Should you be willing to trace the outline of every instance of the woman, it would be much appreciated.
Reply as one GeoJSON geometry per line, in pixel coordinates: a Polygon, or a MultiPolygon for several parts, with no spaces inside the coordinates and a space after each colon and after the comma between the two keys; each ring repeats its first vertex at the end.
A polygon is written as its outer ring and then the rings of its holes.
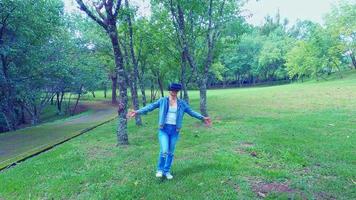
{"type": "Polygon", "coordinates": [[[169,97],[164,97],[155,102],[140,109],[135,111],[130,111],[128,114],[129,119],[134,117],[138,114],[145,114],[159,107],[159,131],[158,135],[160,146],[160,150],[157,168],[156,177],[160,178],[164,176],[168,179],[172,179],[173,177],[170,172],[171,167],[174,155],[175,146],[177,141],[179,138],[179,132],[182,126],[183,116],[185,112],[191,116],[204,121],[207,126],[211,125],[211,121],[209,117],[205,117],[198,113],[192,110],[187,103],[183,100],[177,98],[178,93],[181,89],[182,85],[177,83],[173,83],[168,86],[169,93],[169,97]]]}

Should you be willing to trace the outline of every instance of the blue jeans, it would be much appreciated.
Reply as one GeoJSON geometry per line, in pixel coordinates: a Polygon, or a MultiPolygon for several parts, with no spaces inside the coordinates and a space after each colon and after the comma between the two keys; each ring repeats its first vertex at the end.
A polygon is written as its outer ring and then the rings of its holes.
{"type": "Polygon", "coordinates": [[[160,150],[158,162],[157,170],[163,171],[163,173],[165,173],[169,172],[173,161],[174,155],[175,145],[179,138],[179,134],[176,129],[176,125],[165,124],[163,128],[159,129],[158,137],[160,145],[160,150]]]}

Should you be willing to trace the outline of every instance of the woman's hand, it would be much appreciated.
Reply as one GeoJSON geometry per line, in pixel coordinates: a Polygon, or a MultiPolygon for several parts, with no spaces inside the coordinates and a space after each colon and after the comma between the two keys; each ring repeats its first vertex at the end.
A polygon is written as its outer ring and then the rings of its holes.
{"type": "Polygon", "coordinates": [[[204,117],[204,119],[203,119],[206,126],[210,127],[212,125],[212,121],[211,121],[210,117],[204,117]]]}
{"type": "Polygon", "coordinates": [[[137,111],[133,110],[132,110],[128,112],[126,117],[129,119],[130,119],[136,116],[137,115],[137,111]]]}

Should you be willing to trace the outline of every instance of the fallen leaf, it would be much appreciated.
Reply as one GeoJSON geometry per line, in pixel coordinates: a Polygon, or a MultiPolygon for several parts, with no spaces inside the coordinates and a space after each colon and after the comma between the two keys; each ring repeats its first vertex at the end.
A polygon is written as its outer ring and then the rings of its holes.
{"type": "Polygon", "coordinates": [[[356,180],[355,182],[352,178],[351,180],[353,184],[356,184],[356,180]]]}
{"type": "Polygon", "coordinates": [[[266,196],[264,193],[260,192],[258,192],[258,196],[262,197],[263,198],[267,197],[266,196]]]}

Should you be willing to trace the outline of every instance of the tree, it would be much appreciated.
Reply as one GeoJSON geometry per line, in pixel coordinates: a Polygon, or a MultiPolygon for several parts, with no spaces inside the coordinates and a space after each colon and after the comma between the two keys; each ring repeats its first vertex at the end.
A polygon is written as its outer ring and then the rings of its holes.
{"type": "MultiPolygon", "coordinates": [[[[114,56],[112,49],[112,45],[110,41],[107,37],[105,31],[99,26],[93,26],[93,21],[85,16],[77,14],[78,15],[74,14],[71,20],[73,24],[72,31],[75,36],[79,31],[80,42],[91,48],[94,53],[95,60],[100,63],[101,67],[106,71],[106,75],[109,80],[110,78],[111,84],[111,100],[112,104],[117,104],[117,94],[118,78],[115,65],[114,56]]],[[[104,94],[106,94],[106,90],[104,86],[104,94]]],[[[107,85],[103,82],[102,84],[107,85]]]]}
{"type": "Polygon", "coordinates": [[[156,96],[157,90],[163,97],[165,86],[170,82],[176,82],[180,80],[179,65],[180,58],[178,49],[177,49],[175,41],[176,40],[173,26],[169,18],[169,11],[156,8],[152,4],[152,14],[149,20],[145,19],[139,19],[135,22],[139,23],[135,26],[136,34],[136,46],[139,64],[139,72],[141,92],[143,93],[142,86],[144,83],[151,86],[151,102],[156,96]]]}
{"type": "Polygon", "coordinates": [[[342,50],[337,38],[333,37],[326,29],[317,24],[313,25],[315,26],[310,26],[311,30],[309,29],[310,35],[303,40],[297,42],[295,46],[287,54],[287,69],[290,77],[302,78],[306,76],[312,76],[316,78],[323,78],[323,74],[328,74],[335,71],[340,71],[340,67],[342,54],[342,50]]]}
{"type": "Polygon", "coordinates": [[[114,54],[114,58],[116,67],[116,71],[118,75],[118,79],[120,95],[118,110],[119,115],[117,133],[118,143],[123,145],[128,144],[127,125],[127,121],[126,117],[127,111],[127,102],[128,104],[127,95],[127,86],[125,80],[125,70],[123,64],[123,58],[121,49],[119,44],[117,26],[117,22],[118,16],[121,6],[121,0],[117,0],[114,4],[114,0],[102,1],[94,5],[96,12],[92,10],[80,0],[76,0],[82,11],[83,11],[93,20],[105,30],[109,37],[111,42],[114,54]]]}
{"type": "Polygon", "coordinates": [[[315,62],[312,56],[308,53],[313,52],[312,48],[307,42],[303,41],[298,41],[294,47],[287,54],[287,62],[286,64],[289,76],[292,78],[296,77],[299,79],[301,78],[303,81],[303,77],[307,76],[313,73],[310,66],[315,64],[315,62]]]}
{"type": "Polygon", "coordinates": [[[213,63],[216,44],[220,38],[222,28],[228,22],[237,18],[238,10],[238,4],[234,1],[223,0],[221,1],[209,1],[208,3],[199,0],[193,1],[175,1],[171,0],[168,2],[157,2],[161,7],[170,11],[173,25],[178,37],[177,44],[176,46],[180,48],[180,56],[182,69],[184,69],[185,63],[189,64],[193,74],[196,78],[195,82],[198,84],[200,92],[200,110],[203,115],[208,116],[206,103],[207,83],[211,67],[213,63]]]}
{"type": "Polygon", "coordinates": [[[44,1],[38,2],[33,0],[25,1],[15,1],[5,0],[0,2],[0,56],[1,70],[0,81],[1,85],[0,94],[0,110],[6,122],[8,130],[15,130],[20,121],[19,118],[19,110],[24,113],[24,106],[29,105],[28,107],[32,118],[33,123],[37,122],[39,110],[43,109],[47,101],[47,97],[51,97],[51,93],[53,93],[53,85],[49,84],[48,80],[52,73],[47,73],[51,70],[42,67],[48,64],[48,60],[44,60],[36,51],[41,50],[48,49],[50,43],[54,40],[53,36],[61,25],[61,15],[63,12],[63,3],[60,1],[44,1]],[[37,108],[40,104],[40,109],[37,108]],[[36,90],[31,89],[36,88],[36,90]]]}
{"type": "Polygon", "coordinates": [[[257,79],[259,74],[258,71],[258,60],[263,44],[265,40],[265,36],[261,36],[257,30],[253,30],[249,32],[242,35],[238,43],[231,43],[229,40],[224,43],[230,44],[221,54],[220,58],[221,62],[225,65],[226,69],[224,76],[225,81],[229,80],[242,85],[246,79],[249,83],[254,83],[257,79]]]}
{"type": "Polygon", "coordinates": [[[339,41],[343,43],[344,47],[343,51],[345,55],[349,57],[352,64],[355,70],[356,68],[356,24],[355,20],[351,20],[356,18],[356,4],[343,0],[339,4],[332,7],[332,11],[326,15],[325,20],[327,28],[333,37],[338,38],[339,41]]]}
{"type": "MultiPolygon", "coordinates": [[[[128,83],[130,86],[131,91],[132,103],[135,111],[139,109],[139,103],[137,89],[137,82],[139,78],[138,63],[137,57],[135,52],[134,43],[133,25],[132,21],[134,17],[133,11],[132,10],[129,5],[128,0],[125,0],[125,7],[126,9],[125,16],[127,24],[127,28],[129,44],[129,52],[131,53],[128,53],[127,46],[125,43],[123,46],[124,49],[125,47],[126,57],[130,57],[132,68],[131,72],[128,73],[128,83]]],[[[142,125],[141,115],[136,115],[135,117],[136,125],[142,125]]],[[[130,66],[129,63],[130,63],[128,58],[127,61],[128,66],[130,66]]]]}
{"type": "Polygon", "coordinates": [[[284,71],[285,57],[286,53],[288,52],[291,40],[283,34],[284,32],[277,33],[274,31],[267,37],[263,44],[258,60],[259,71],[263,74],[264,79],[271,81],[280,78],[284,78],[287,74],[285,70],[284,71]],[[278,72],[282,72],[281,77],[277,77],[278,72]]]}

